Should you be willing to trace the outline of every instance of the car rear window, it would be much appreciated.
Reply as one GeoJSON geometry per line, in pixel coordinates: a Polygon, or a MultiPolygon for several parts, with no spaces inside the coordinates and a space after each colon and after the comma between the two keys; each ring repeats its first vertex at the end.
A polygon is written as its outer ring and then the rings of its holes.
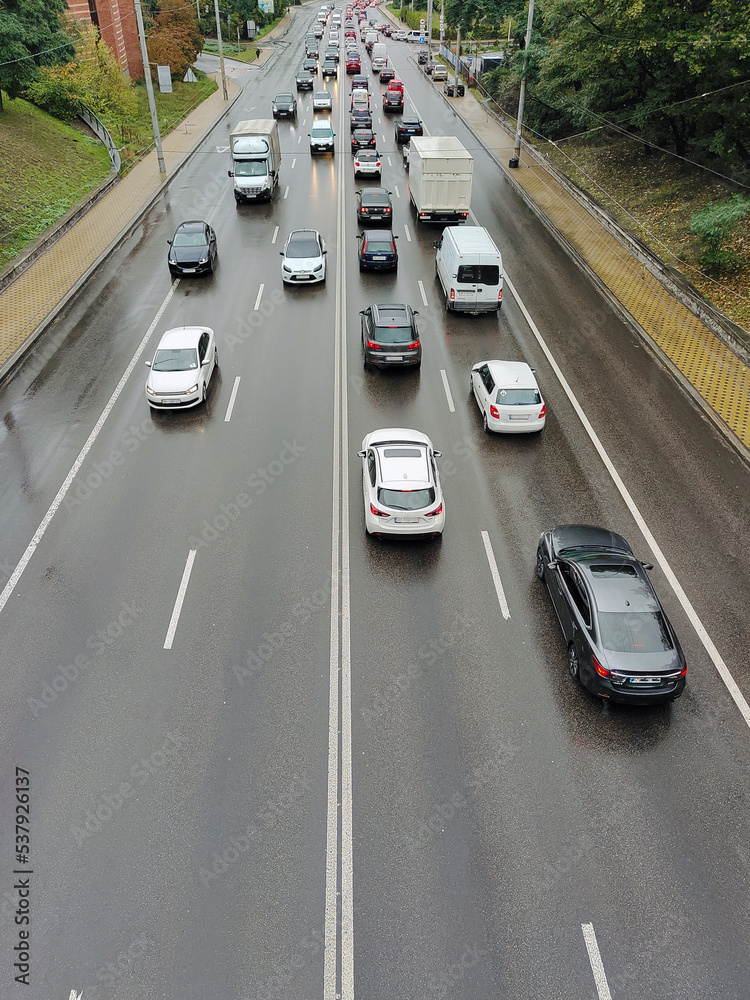
{"type": "Polygon", "coordinates": [[[435,500],[435,490],[431,488],[409,491],[404,491],[381,488],[378,491],[378,500],[380,504],[393,509],[407,511],[414,511],[422,509],[433,504],[435,500]]]}
{"type": "Polygon", "coordinates": [[[389,203],[389,197],[387,193],[383,192],[365,192],[362,196],[362,204],[366,206],[374,205],[379,206],[387,206],[389,203]]]}
{"type": "Polygon", "coordinates": [[[600,638],[603,647],[614,652],[631,653],[645,653],[667,651],[674,648],[662,612],[601,612],[599,616],[600,638]]]}
{"type": "MultiPolygon", "coordinates": [[[[410,326],[374,326],[372,329],[372,339],[380,343],[393,344],[402,344],[411,342],[413,339],[413,333],[410,326]]],[[[394,457],[414,457],[418,457],[419,452],[412,449],[407,452],[400,451],[398,456],[394,455],[394,457]]],[[[383,453],[388,457],[391,457],[391,450],[387,450],[383,453]]]]}
{"type": "Polygon", "coordinates": [[[393,252],[393,245],[390,241],[378,240],[368,240],[366,243],[366,251],[379,253],[386,252],[393,252]]]}
{"type": "Polygon", "coordinates": [[[541,398],[539,392],[534,389],[520,389],[516,388],[508,389],[501,388],[498,391],[496,402],[503,405],[532,405],[541,403],[541,398]]]}
{"type": "Polygon", "coordinates": [[[460,265],[457,274],[457,282],[462,283],[476,283],[486,285],[498,285],[500,278],[499,265],[460,265]]]}

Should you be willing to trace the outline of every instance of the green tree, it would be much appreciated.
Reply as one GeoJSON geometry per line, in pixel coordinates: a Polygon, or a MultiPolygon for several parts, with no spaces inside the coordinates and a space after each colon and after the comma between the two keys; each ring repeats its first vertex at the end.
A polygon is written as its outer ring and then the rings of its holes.
{"type": "Polygon", "coordinates": [[[725,245],[735,231],[740,221],[746,218],[750,212],[750,199],[735,193],[724,202],[719,204],[709,203],[702,209],[692,215],[690,222],[690,231],[699,238],[701,245],[699,260],[703,267],[718,272],[740,270],[743,266],[743,261],[736,252],[725,245]]]}
{"type": "Polygon", "coordinates": [[[21,95],[29,84],[38,77],[38,67],[64,63],[72,58],[74,53],[73,43],[62,27],[61,17],[68,8],[64,0],[0,0],[0,89],[0,111],[2,111],[2,88],[12,100],[21,95]]]}

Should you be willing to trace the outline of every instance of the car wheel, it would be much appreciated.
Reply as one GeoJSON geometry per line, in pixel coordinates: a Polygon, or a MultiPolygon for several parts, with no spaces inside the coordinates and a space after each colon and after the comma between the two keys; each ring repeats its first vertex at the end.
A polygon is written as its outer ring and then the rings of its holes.
{"type": "Polygon", "coordinates": [[[486,434],[490,433],[486,411],[483,411],[483,428],[486,434]]]}
{"type": "Polygon", "coordinates": [[[570,643],[568,647],[568,667],[571,678],[578,684],[580,684],[580,666],[577,652],[573,643],[570,643]]]}
{"type": "Polygon", "coordinates": [[[218,351],[215,347],[214,364],[217,368],[219,364],[218,359],[218,351]]]}
{"type": "Polygon", "coordinates": [[[544,558],[541,546],[540,545],[537,549],[536,557],[535,572],[538,579],[542,580],[544,576],[544,558]]]}
{"type": "Polygon", "coordinates": [[[207,393],[206,384],[204,383],[203,385],[201,402],[205,405],[207,400],[207,393]]]}

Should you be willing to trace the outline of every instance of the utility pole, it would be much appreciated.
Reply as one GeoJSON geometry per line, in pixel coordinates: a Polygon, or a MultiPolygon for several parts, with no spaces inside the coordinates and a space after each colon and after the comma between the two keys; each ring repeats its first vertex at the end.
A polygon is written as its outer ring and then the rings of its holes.
{"type": "Polygon", "coordinates": [[[218,0],[214,0],[216,25],[217,31],[217,36],[219,51],[221,78],[222,78],[223,98],[226,102],[228,99],[228,94],[225,70],[223,50],[223,45],[218,0]]]}
{"type": "Polygon", "coordinates": [[[456,58],[454,82],[454,96],[458,96],[458,86],[460,78],[460,61],[461,39],[461,28],[459,23],[457,27],[456,54],[456,58]]]}
{"type": "Polygon", "coordinates": [[[444,0],[441,0],[440,26],[440,45],[442,49],[444,42],[444,0]]]}
{"type": "Polygon", "coordinates": [[[160,133],[149,64],[147,48],[140,0],[134,0],[136,18],[142,56],[147,94],[158,161],[160,175],[166,175],[166,168],[162,149],[160,133]]]}
{"type": "Polygon", "coordinates": [[[428,64],[431,59],[431,48],[433,24],[433,0],[428,0],[427,26],[428,64]]]}
{"type": "Polygon", "coordinates": [[[516,168],[519,166],[523,117],[525,102],[526,78],[529,48],[531,42],[534,8],[534,0],[529,0],[529,5],[526,36],[525,37],[524,65],[519,98],[514,157],[509,160],[509,167],[516,168]]]}

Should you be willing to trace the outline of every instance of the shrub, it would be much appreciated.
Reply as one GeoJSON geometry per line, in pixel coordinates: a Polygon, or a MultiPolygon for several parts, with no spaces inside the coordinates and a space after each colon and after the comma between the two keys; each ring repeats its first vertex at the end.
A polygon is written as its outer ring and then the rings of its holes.
{"type": "Polygon", "coordinates": [[[690,231],[699,238],[701,248],[699,256],[699,263],[708,270],[729,272],[740,270],[745,264],[735,251],[725,246],[740,221],[745,218],[750,210],[750,199],[735,193],[722,203],[716,204],[710,203],[691,216],[690,231]]]}

